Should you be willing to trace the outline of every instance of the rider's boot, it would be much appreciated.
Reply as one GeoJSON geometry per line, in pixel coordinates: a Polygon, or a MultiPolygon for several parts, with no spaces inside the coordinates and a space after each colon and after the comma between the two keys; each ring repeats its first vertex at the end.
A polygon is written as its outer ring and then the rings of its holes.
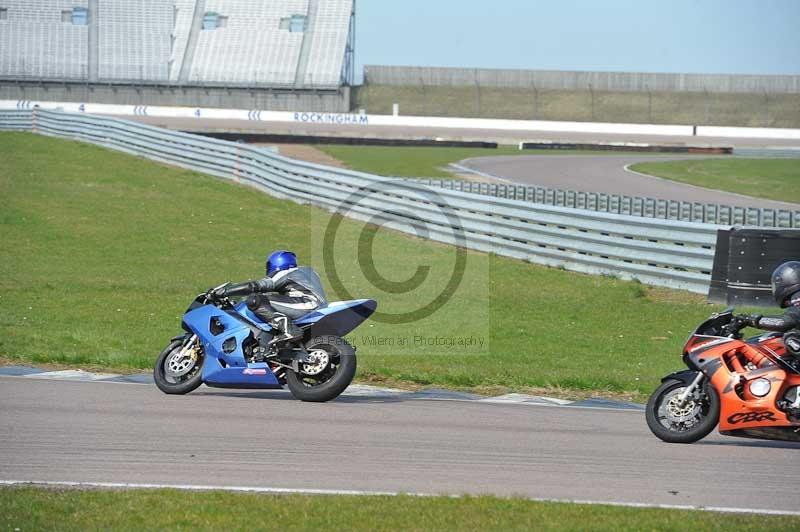
{"type": "Polygon", "coordinates": [[[286,342],[299,339],[303,337],[303,331],[300,327],[296,326],[288,316],[276,312],[269,323],[276,333],[272,340],[270,341],[270,345],[273,345],[279,342],[286,342]]]}

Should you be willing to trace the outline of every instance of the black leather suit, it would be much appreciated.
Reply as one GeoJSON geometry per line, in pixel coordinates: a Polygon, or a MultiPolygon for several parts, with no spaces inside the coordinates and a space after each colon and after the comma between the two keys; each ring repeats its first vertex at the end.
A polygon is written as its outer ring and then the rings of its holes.
{"type": "Polygon", "coordinates": [[[783,315],[771,316],[753,316],[752,326],[760,329],[781,332],[787,332],[791,330],[800,328],[800,306],[794,306],[786,309],[783,315]]]}
{"type": "Polygon", "coordinates": [[[770,316],[760,316],[758,315],[742,317],[741,322],[744,325],[748,325],[760,329],[784,333],[783,339],[789,353],[795,356],[800,356],[800,294],[797,294],[791,298],[790,306],[786,309],[782,315],[770,316]]]}
{"type": "Polygon", "coordinates": [[[249,281],[228,286],[224,291],[224,295],[229,297],[248,296],[247,302],[248,308],[265,321],[270,321],[276,313],[281,313],[292,319],[296,319],[321,307],[327,306],[327,302],[320,278],[311,267],[300,267],[275,273],[272,277],[268,277],[255,281],[249,281]]]}

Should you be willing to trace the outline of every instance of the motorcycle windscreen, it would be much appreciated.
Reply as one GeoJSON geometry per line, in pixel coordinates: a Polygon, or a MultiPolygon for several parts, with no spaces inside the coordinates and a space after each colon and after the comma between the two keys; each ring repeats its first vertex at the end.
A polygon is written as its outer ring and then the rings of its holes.
{"type": "Polygon", "coordinates": [[[331,303],[326,307],[313,312],[294,321],[296,325],[303,327],[309,327],[309,335],[314,336],[320,336],[331,335],[343,337],[357,327],[372,315],[377,307],[377,301],[366,299],[345,302],[331,303]]]}

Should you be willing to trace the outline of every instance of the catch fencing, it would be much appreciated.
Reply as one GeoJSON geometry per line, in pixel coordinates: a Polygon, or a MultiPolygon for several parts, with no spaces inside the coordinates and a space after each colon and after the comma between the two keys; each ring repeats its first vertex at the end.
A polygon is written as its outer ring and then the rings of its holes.
{"type": "Polygon", "coordinates": [[[31,111],[0,111],[0,129],[32,131],[41,134],[85,141],[116,150],[191,169],[252,186],[274,196],[314,205],[361,220],[378,221],[386,227],[458,246],[586,273],[607,275],[627,279],[637,279],[643,283],[708,293],[718,229],[728,229],[717,225],[656,219],[547,205],[428,186],[424,184],[327,167],[285,158],[255,147],[167,130],[119,119],[35,109],[31,111]]]}
{"type": "Polygon", "coordinates": [[[800,207],[795,211],[691,202],[631,196],[557,189],[535,186],[487,183],[460,180],[420,179],[414,181],[427,185],[452,190],[548,205],[631,216],[722,225],[742,225],[775,228],[800,228],[800,207]]]}

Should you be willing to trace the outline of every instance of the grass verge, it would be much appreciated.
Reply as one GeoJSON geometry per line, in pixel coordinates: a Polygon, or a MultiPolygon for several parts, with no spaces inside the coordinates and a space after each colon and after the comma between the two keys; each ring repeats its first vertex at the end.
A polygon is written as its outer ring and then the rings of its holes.
{"type": "Polygon", "coordinates": [[[749,159],[731,158],[725,159],[694,160],[642,163],[632,165],[631,170],[679,182],[761,198],[800,204],[800,159],[749,159]]]}
{"type": "Polygon", "coordinates": [[[1,488],[0,493],[0,527],[4,530],[221,530],[317,530],[498,530],[798,530],[798,523],[795,517],[721,514],[697,511],[654,509],[538,502],[490,497],[451,497],[325,496],[238,494],[217,491],[199,493],[170,490],[122,491],[89,491],[21,488],[1,488]]]}
{"type": "Polygon", "coordinates": [[[354,88],[355,109],[364,109],[371,114],[391,114],[395,103],[399,104],[401,114],[407,116],[437,116],[590,122],[733,126],[795,128],[800,126],[800,94],[762,94],[679,92],[614,92],[587,89],[581,90],[553,90],[468,86],[470,87],[418,85],[399,86],[365,84],[354,88]]]}
{"type": "MultiPolygon", "coordinates": [[[[326,244],[319,236],[331,216],[321,210],[272,198],[251,189],[189,171],[172,168],[86,144],[21,133],[2,133],[0,145],[0,356],[15,362],[149,370],[159,351],[179,329],[181,315],[194,295],[221,282],[255,278],[263,274],[264,254],[271,249],[291,248],[328,279],[320,253],[326,244]]],[[[715,309],[700,296],[604,277],[583,275],[468,251],[466,273],[449,301],[429,318],[396,324],[369,321],[349,337],[359,348],[359,375],[361,381],[501,392],[539,390],[638,396],[652,392],[662,376],[682,366],[679,355],[686,333],[715,309]],[[483,346],[417,344],[416,338],[482,338],[483,346]]],[[[420,300],[442,292],[453,270],[454,248],[345,220],[334,246],[338,273],[355,297],[373,297],[388,312],[418,308],[420,300]],[[422,263],[430,275],[418,289],[400,293],[385,291],[363,274],[363,263],[373,264],[382,277],[396,281],[410,279],[422,263]]],[[[330,300],[346,298],[327,285],[330,300]]]]}

